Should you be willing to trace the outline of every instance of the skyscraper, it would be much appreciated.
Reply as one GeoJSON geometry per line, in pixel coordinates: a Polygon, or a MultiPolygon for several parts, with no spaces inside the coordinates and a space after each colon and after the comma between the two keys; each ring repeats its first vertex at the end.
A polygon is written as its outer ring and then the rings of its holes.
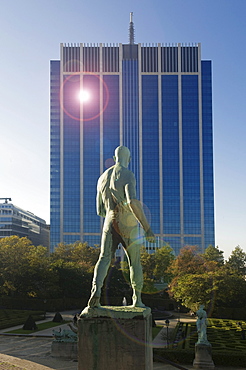
{"type": "Polygon", "coordinates": [[[119,145],[125,145],[130,149],[132,156],[130,168],[135,174],[137,181],[138,198],[147,206],[152,228],[158,238],[158,243],[163,240],[171,245],[177,254],[183,245],[197,245],[202,251],[210,244],[214,245],[214,202],[213,169],[212,102],[211,61],[201,61],[201,44],[188,45],[176,44],[172,45],[158,44],[149,45],[135,44],[133,24],[131,18],[128,44],[107,45],[103,44],[61,44],[60,60],[51,62],[51,244],[51,251],[59,242],[70,243],[78,240],[87,241],[89,245],[98,244],[100,239],[101,221],[95,210],[95,199],[97,179],[104,170],[113,164],[112,159],[115,148],[119,145]]]}

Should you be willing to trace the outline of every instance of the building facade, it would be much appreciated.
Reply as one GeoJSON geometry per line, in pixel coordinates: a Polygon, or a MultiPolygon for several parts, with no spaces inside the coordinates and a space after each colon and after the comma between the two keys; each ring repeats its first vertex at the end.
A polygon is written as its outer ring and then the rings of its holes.
{"type": "Polygon", "coordinates": [[[24,210],[10,203],[4,202],[6,203],[0,203],[0,238],[16,235],[20,237],[27,237],[35,246],[42,245],[49,250],[49,244],[50,234],[49,225],[47,225],[45,221],[32,213],[24,210]]]}
{"type": "Polygon", "coordinates": [[[169,243],[177,254],[184,245],[197,245],[202,252],[209,244],[214,245],[214,196],[213,173],[212,93],[211,61],[201,61],[201,45],[164,44],[144,45],[131,43],[127,44],[107,45],[103,44],[87,45],[61,45],[60,60],[51,61],[51,96],[51,239],[51,251],[59,242],[72,243],[78,240],[85,241],[90,245],[99,244],[102,220],[96,215],[95,200],[97,179],[104,170],[113,164],[112,157],[117,146],[124,145],[130,149],[132,158],[130,168],[136,176],[138,198],[143,202],[154,232],[157,236],[157,243],[154,248],[162,245],[163,241],[169,243]]]}

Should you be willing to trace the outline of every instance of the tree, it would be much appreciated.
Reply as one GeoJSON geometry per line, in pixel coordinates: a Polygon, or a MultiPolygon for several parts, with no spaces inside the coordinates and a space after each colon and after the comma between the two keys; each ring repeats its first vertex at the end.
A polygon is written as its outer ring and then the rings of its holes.
{"type": "Polygon", "coordinates": [[[204,260],[202,256],[198,253],[197,248],[196,246],[186,246],[181,249],[179,254],[177,258],[172,262],[168,270],[169,274],[170,273],[176,278],[182,275],[191,274],[197,274],[205,271],[204,260]]]}
{"type": "Polygon", "coordinates": [[[164,282],[169,282],[172,277],[172,275],[168,270],[170,266],[175,259],[175,257],[173,249],[167,244],[166,245],[156,250],[155,255],[154,253],[155,264],[154,268],[153,273],[155,280],[158,280],[164,282]]]}
{"type": "Polygon", "coordinates": [[[59,260],[52,262],[52,270],[56,272],[58,279],[56,291],[56,295],[59,297],[73,297],[71,298],[89,297],[90,293],[92,273],[88,272],[88,268],[83,266],[78,263],[66,261],[59,259],[59,260]]]}
{"type": "Polygon", "coordinates": [[[231,270],[236,272],[241,275],[244,276],[246,275],[246,254],[240,246],[237,246],[232,252],[227,262],[226,261],[226,266],[231,270]]]}
{"type": "Polygon", "coordinates": [[[52,268],[55,270],[59,277],[59,281],[58,286],[62,297],[72,297],[76,298],[83,297],[89,297],[91,285],[92,274],[99,255],[99,249],[87,245],[87,243],[77,242],[73,244],[66,244],[60,243],[51,256],[52,268]]]}
{"type": "Polygon", "coordinates": [[[246,281],[240,276],[235,273],[228,274],[228,270],[222,266],[215,271],[206,272],[199,274],[184,274],[175,279],[175,284],[171,284],[170,293],[173,297],[187,307],[195,311],[197,310],[200,304],[204,304],[209,309],[219,309],[219,307],[245,307],[246,301],[246,281]]]}
{"type": "Polygon", "coordinates": [[[186,307],[195,311],[197,310],[200,304],[204,304],[207,308],[211,300],[211,296],[213,296],[214,289],[212,276],[208,273],[203,274],[184,274],[177,277],[172,282],[170,286],[169,294],[176,300],[186,307]]]}
{"type": "Polygon", "coordinates": [[[107,297],[122,297],[122,301],[124,297],[124,296],[128,296],[131,295],[131,291],[132,289],[129,280],[128,272],[129,272],[128,266],[124,270],[124,264],[120,263],[114,263],[116,264],[111,264],[106,277],[104,283],[102,291],[102,296],[107,297]]]}
{"type": "Polygon", "coordinates": [[[51,257],[52,261],[56,261],[61,260],[64,262],[73,262],[78,267],[88,270],[88,272],[92,273],[95,265],[97,261],[100,250],[99,248],[91,247],[86,243],[77,242],[73,244],[66,244],[60,243],[52,254],[51,257]]]}
{"type": "Polygon", "coordinates": [[[224,255],[223,257],[224,252],[219,250],[219,249],[220,248],[209,245],[206,249],[203,255],[202,255],[206,261],[212,261],[216,262],[219,266],[222,266],[224,263],[224,255]]]}
{"type": "Polygon", "coordinates": [[[3,295],[29,297],[47,297],[51,292],[56,284],[56,277],[49,265],[49,260],[47,248],[40,246],[33,246],[30,240],[16,236],[12,236],[0,239],[0,266],[1,288],[1,294],[3,295]]]}
{"type": "Polygon", "coordinates": [[[155,257],[155,255],[154,253],[152,254],[148,253],[145,247],[142,247],[141,250],[141,263],[143,271],[144,279],[154,279],[155,257]]]}

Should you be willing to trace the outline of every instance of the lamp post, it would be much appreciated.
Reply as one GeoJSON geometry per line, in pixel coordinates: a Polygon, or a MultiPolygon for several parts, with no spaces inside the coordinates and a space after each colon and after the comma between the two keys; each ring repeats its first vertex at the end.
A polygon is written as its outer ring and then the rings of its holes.
{"type": "Polygon", "coordinates": [[[167,319],[166,318],[165,322],[167,330],[167,347],[169,347],[169,342],[168,329],[170,321],[167,319]]]}
{"type": "Polygon", "coordinates": [[[177,309],[178,307],[178,322],[180,322],[180,305],[178,305],[177,309]]]}
{"type": "Polygon", "coordinates": [[[43,302],[44,302],[44,319],[46,319],[46,304],[47,300],[45,298],[43,302]]]}

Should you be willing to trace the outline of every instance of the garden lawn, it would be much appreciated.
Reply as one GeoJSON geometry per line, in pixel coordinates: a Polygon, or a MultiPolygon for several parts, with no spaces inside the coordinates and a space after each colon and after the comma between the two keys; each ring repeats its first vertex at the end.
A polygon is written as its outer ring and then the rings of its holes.
{"type": "Polygon", "coordinates": [[[44,311],[19,310],[5,309],[0,309],[0,329],[4,329],[6,328],[24,324],[30,314],[33,318],[36,322],[37,321],[44,319],[44,311]]]}
{"type": "Polygon", "coordinates": [[[156,337],[163,327],[159,325],[157,325],[157,326],[152,328],[152,338],[154,339],[156,337]]]}

